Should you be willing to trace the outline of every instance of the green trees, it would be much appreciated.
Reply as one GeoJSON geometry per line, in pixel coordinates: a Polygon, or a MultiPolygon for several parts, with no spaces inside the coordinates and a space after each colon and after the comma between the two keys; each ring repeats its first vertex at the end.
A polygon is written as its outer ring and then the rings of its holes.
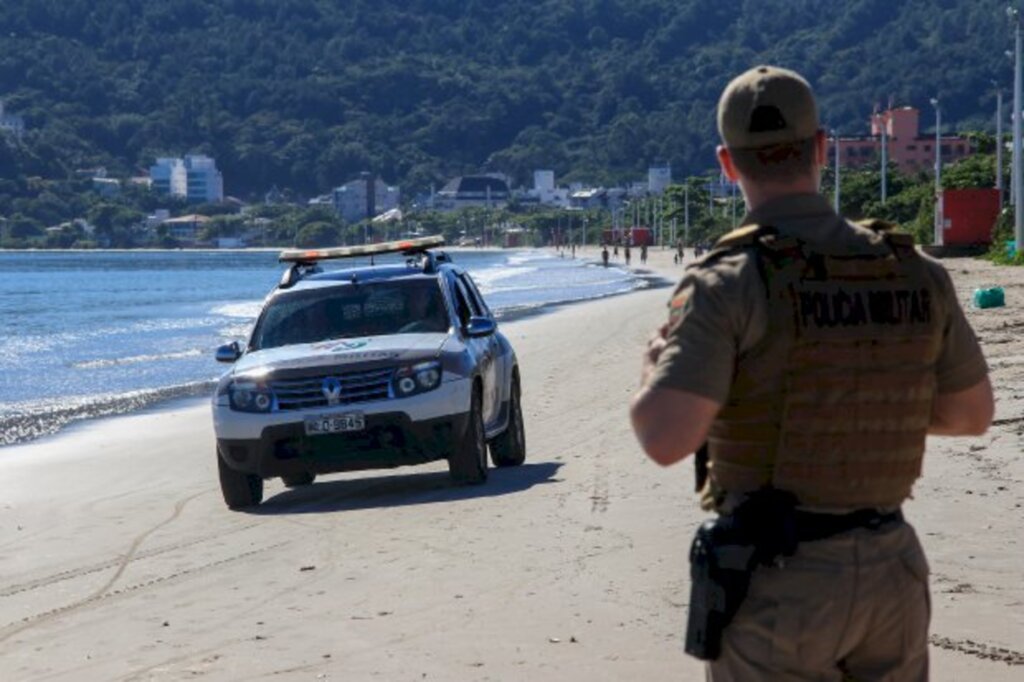
{"type": "MultiPolygon", "coordinates": [[[[838,9],[823,0],[542,0],[499,4],[434,0],[355,0],[345,3],[256,0],[185,0],[173,3],[97,0],[7,0],[0,5],[0,97],[27,120],[28,130],[23,145],[0,144],[0,179],[35,175],[50,179],[68,178],[76,169],[101,166],[122,177],[146,168],[157,154],[209,153],[219,160],[229,194],[252,199],[274,185],[311,197],[367,169],[412,192],[480,168],[505,170],[524,183],[534,167],[551,167],[561,176],[609,183],[635,177],[653,159],[667,159],[680,173],[697,173],[713,164],[715,102],[728,77],[757,62],[771,61],[799,68],[815,82],[828,123],[851,133],[864,130],[872,105],[892,96],[898,104],[926,105],[929,96],[942,95],[946,120],[987,127],[992,106],[990,76],[1006,72],[1000,39],[1008,44],[1000,0],[903,1],[851,0],[838,9]]],[[[0,187],[0,215],[12,213],[2,197],[10,193],[0,187]]]]}

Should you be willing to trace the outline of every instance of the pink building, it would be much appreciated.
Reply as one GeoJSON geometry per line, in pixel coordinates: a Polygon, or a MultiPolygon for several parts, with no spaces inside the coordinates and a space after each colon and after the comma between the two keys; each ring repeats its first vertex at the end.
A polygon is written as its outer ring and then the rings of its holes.
{"type": "MultiPolygon", "coordinates": [[[[871,135],[860,137],[839,137],[840,163],[843,167],[856,167],[868,165],[877,165],[880,161],[883,128],[888,135],[888,159],[903,172],[908,174],[922,171],[933,172],[935,160],[935,135],[921,135],[919,125],[920,111],[912,107],[903,107],[875,113],[871,119],[871,135]]],[[[968,140],[957,136],[942,136],[940,140],[942,163],[948,164],[970,155],[972,151],[968,140]]],[[[829,160],[831,164],[835,157],[834,140],[829,138],[829,160]]]]}

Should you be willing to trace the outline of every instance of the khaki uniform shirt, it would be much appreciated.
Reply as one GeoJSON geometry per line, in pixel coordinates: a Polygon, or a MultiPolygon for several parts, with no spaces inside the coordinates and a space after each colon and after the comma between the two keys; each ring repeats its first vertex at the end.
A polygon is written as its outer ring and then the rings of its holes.
{"type": "MultiPolygon", "coordinates": [[[[691,265],[672,298],[667,346],[660,356],[650,386],[687,391],[724,404],[729,394],[736,360],[760,341],[766,332],[768,323],[766,293],[751,249],[746,249],[702,263],[691,265]]],[[[771,201],[746,216],[742,224],[770,226],[785,234],[832,253],[855,252],[864,246],[863,230],[840,218],[821,194],[789,196],[771,201]]],[[[964,315],[948,273],[938,262],[922,254],[937,283],[937,289],[946,293],[945,307],[948,312],[942,350],[936,366],[938,393],[955,392],[969,388],[986,377],[987,368],[980,346],[964,315]]]]}

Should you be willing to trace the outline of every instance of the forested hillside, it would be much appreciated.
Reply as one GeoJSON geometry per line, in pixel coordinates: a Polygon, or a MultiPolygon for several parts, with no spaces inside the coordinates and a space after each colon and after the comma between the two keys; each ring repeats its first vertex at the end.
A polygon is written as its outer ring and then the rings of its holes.
{"type": "Polygon", "coordinates": [[[363,170],[372,170],[408,191],[425,189],[457,173],[485,169],[507,171],[522,183],[534,167],[554,168],[560,179],[610,181],[638,175],[654,159],[670,160],[678,176],[708,168],[713,159],[715,101],[729,76],[762,61],[797,67],[817,86],[827,121],[848,133],[865,132],[872,105],[890,100],[929,109],[928,98],[938,95],[950,126],[990,127],[994,109],[993,78],[1009,93],[1011,64],[1003,52],[1013,44],[1002,0],[535,0],[528,2],[470,0],[4,0],[0,5],[0,97],[29,127],[22,145],[0,144],[0,194],[17,194],[29,177],[66,178],[77,168],[103,165],[117,175],[148,167],[157,154],[207,153],[217,158],[229,194],[254,198],[273,185],[304,195],[325,191],[363,170]]]}

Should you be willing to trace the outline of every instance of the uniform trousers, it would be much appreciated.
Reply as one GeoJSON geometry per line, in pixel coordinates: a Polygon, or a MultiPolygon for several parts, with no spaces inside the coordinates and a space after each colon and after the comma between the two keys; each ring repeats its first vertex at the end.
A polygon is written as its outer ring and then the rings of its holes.
{"type": "Polygon", "coordinates": [[[928,680],[928,627],[930,616],[927,560],[911,525],[902,522],[877,529],[859,528],[823,540],[801,543],[795,554],[775,566],[755,569],[747,597],[724,634],[721,656],[707,665],[707,680],[714,682],[853,682],[915,682],[928,680]]]}

